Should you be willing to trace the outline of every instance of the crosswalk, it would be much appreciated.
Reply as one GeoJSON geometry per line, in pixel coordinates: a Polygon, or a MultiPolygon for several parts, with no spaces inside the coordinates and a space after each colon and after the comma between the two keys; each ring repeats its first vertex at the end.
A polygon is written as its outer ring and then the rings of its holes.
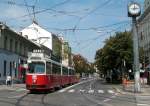
{"type": "Polygon", "coordinates": [[[149,103],[150,97],[149,95],[142,95],[144,96],[140,95],[142,96],[136,96],[137,106],[150,106],[150,101],[149,103]]]}
{"type": "Polygon", "coordinates": [[[73,89],[65,90],[63,89],[57,92],[62,93],[82,93],[95,94],[102,94],[106,93],[111,94],[115,94],[116,92],[115,91],[110,89],[106,90],[98,89],[99,90],[89,89],[79,89],[75,90],[77,89],[73,89]]]}

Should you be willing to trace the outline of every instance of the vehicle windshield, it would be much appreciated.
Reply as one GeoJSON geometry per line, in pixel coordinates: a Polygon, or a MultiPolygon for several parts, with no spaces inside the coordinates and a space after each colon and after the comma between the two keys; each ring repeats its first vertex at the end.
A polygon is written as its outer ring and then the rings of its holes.
{"type": "Polygon", "coordinates": [[[45,66],[43,62],[31,62],[33,63],[29,63],[28,68],[29,68],[28,71],[30,73],[44,73],[45,71],[45,66]]]}

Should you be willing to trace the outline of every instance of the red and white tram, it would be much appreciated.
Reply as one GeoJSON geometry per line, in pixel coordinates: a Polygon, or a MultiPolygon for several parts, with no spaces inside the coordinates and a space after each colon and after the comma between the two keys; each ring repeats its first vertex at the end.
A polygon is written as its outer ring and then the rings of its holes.
{"type": "Polygon", "coordinates": [[[28,60],[28,70],[26,74],[26,88],[31,91],[38,90],[49,90],[58,87],[62,87],[71,84],[77,83],[78,81],[78,79],[76,75],[75,76],[75,71],[74,69],[70,67],[66,67],[64,66],[60,63],[50,59],[50,58],[43,53],[31,53],[31,55],[28,60]]]}

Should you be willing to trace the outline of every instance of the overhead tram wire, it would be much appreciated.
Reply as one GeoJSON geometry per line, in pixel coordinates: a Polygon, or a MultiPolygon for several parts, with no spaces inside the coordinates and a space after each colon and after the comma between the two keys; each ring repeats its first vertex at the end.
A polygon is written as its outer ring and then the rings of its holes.
{"type": "Polygon", "coordinates": [[[75,31],[77,27],[84,18],[85,18],[96,11],[97,10],[104,7],[106,5],[112,1],[113,0],[107,0],[107,1],[102,4],[101,4],[95,8],[85,15],[83,17],[79,18],[79,19],[74,27],[74,29],[75,31]]]}
{"type": "Polygon", "coordinates": [[[25,6],[29,7],[33,7],[30,5],[26,5],[19,3],[17,3],[13,1],[5,1],[7,0],[2,1],[0,0],[0,3],[11,5],[22,6],[27,7],[25,6]]]}
{"type": "MultiPolygon", "coordinates": [[[[87,39],[90,41],[90,40],[94,41],[101,37],[103,36],[101,35],[103,35],[114,32],[121,28],[123,26],[120,26],[114,29],[109,30],[111,31],[106,31],[105,33],[101,34],[98,36],[91,39],[87,39]]],[[[130,23],[125,24],[128,25],[130,23]]],[[[84,41],[87,42],[87,41],[88,40],[84,41]]],[[[83,40],[82,42],[84,42],[83,40]]]]}
{"type": "MultiPolygon", "coordinates": [[[[78,41],[82,43],[79,44],[83,43],[81,44],[86,43],[89,41],[94,41],[101,37],[103,36],[101,35],[105,35],[104,32],[103,34],[100,34],[99,36],[88,39],[84,40],[83,40],[78,41]]],[[[114,29],[109,30],[111,31],[106,31],[105,33],[108,34],[109,33],[113,33],[111,32],[118,31],[116,30],[122,27],[120,26],[114,29]]],[[[128,25],[128,24],[127,23],[127,25],[128,25]]],[[[75,41],[74,40],[74,42],[75,42],[75,41]]]]}
{"type": "MultiPolygon", "coordinates": [[[[82,20],[88,16],[93,13],[97,10],[103,7],[108,4],[111,0],[107,0],[107,1],[102,4],[101,4],[95,8],[85,15],[83,17],[79,18],[79,19],[75,25],[72,31],[75,33],[75,31],[82,20]]],[[[76,34],[75,36],[76,40],[77,40],[76,34]]]]}
{"type": "MultiPolygon", "coordinates": [[[[94,39],[80,49],[83,50],[89,48],[91,44],[92,44],[101,37],[105,35],[113,32],[116,31],[122,27],[123,26],[121,26],[117,27],[118,28],[111,30],[113,31],[106,32],[106,34],[102,34],[97,37],[93,38],[94,39]]],[[[128,25],[128,24],[127,23],[127,25],[128,25]]]]}
{"type": "MultiPolygon", "coordinates": [[[[71,12],[61,11],[57,10],[59,11],[52,9],[49,10],[51,11],[65,15],[69,16],[74,17],[80,18],[80,16],[74,15],[71,13],[79,13],[79,11],[71,12]]],[[[33,8],[33,5],[30,5],[18,4],[17,3],[13,1],[14,2],[11,2],[7,1],[9,2],[4,1],[0,1],[0,2],[5,4],[12,5],[20,6],[23,7],[21,6],[29,7],[33,8]]],[[[11,20],[18,18],[23,18],[24,16],[20,17],[12,18],[9,20],[11,20]]],[[[87,11],[89,9],[84,9],[84,11],[87,11]]],[[[42,7],[37,7],[40,8],[42,7]]],[[[31,15],[33,14],[28,14],[31,15]]],[[[36,4],[36,3],[35,2],[35,4],[36,4]]],[[[48,11],[47,10],[47,12],[48,12],[48,11]]]]}
{"type": "MultiPolygon", "coordinates": [[[[77,28],[76,30],[83,31],[86,30],[84,31],[88,30],[101,31],[105,31],[106,29],[105,28],[117,26],[117,25],[129,23],[129,21],[123,21],[115,23],[102,26],[93,27],[85,28],[77,28]]],[[[49,29],[50,29],[58,31],[72,31],[75,29],[73,28],[63,28],[65,29],[60,28],[46,27],[44,28],[49,29]]]]}
{"type": "MultiPolygon", "coordinates": [[[[22,18],[26,17],[30,15],[42,13],[50,10],[53,11],[55,10],[51,9],[54,8],[58,6],[63,5],[73,0],[66,0],[60,3],[56,4],[50,8],[43,9],[38,11],[33,12],[29,14],[25,14],[25,15],[14,18],[10,18],[9,20],[18,19],[18,18],[22,18]]],[[[14,4],[12,3],[14,6],[15,4],[14,2],[14,4]]],[[[34,6],[29,6],[32,7],[34,6]]],[[[6,21],[8,21],[7,19],[6,21]]],[[[25,6],[25,5],[24,4],[24,6],[25,6]]],[[[57,11],[55,11],[55,12],[56,12],[57,11]]]]}
{"type": "Polygon", "coordinates": [[[29,10],[28,5],[26,0],[24,0],[25,5],[28,13],[31,20],[32,23],[32,19],[33,20],[29,10]]]}

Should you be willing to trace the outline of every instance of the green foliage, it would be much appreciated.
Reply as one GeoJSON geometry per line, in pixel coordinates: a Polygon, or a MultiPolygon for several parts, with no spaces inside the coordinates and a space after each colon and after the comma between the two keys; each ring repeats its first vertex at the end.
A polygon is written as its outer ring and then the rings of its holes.
{"type": "Polygon", "coordinates": [[[73,60],[75,67],[74,65],[76,72],[81,74],[82,73],[91,73],[95,72],[94,65],[94,64],[89,63],[85,58],[78,54],[79,55],[74,55],[73,60]]]}
{"type": "Polygon", "coordinates": [[[97,67],[101,72],[105,74],[107,70],[110,70],[115,68],[117,69],[121,69],[122,65],[123,65],[123,61],[127,62],[126,63],[126,67],[127,69],[131,69],[132,68],[133,56],[132,38],[132,37],[130,32],[116,32],[115,36],[113,36],[106,40],[105,43],[104,47],[98,50],[97,51],[95,57],[95,63],[97,67]]]}

